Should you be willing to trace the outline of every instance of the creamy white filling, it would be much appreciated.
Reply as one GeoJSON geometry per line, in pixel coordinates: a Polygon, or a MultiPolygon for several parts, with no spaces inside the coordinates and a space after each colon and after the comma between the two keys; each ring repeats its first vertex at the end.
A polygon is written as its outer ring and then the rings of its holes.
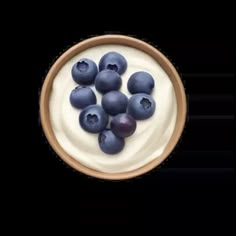
{"type": "MultiPolygon", "coordinates": [[[[67,62],[60,70],[54,79],[49,105],[50,114],[50,118],[53,130],[57,140],[63,149],[72,157],[86,166],[102,172],[115,173],[130,171],[141,167],[160,156],[163,152],[171,137],[175,126],[177,111],[177,107],[175,93],[171,82],[168,76],[158,63],[149,55],[137,49],[119,45],[103,45],[88,49],[80,53],[67,62]],[[122,86],[120,91],[124,93],[129,97],[131,96],[127,89],[127,82],[131,74],[138,71],[145,71],[151,74],[155,81],[155,86],[152,95],[156,103],[156,111],[152,117],[143,121],[137,121],[137,128],[134,134],[125,140],[126,143],[124,149],[119,153],[115,155],[107,155],[100,150],[98,143],[98,135],[89,133],[83,130],[79,125],[78,118],[81,111],[72,107],[70,103],[69,98],[72,89],[78,86],[73,80],[71,76],[71,68],[80,58],[89,58],[95,61],[97,64],[102,56],[109,51],[116,51],[122,54],[126,59],[128,63],[128,67],[126,71],[122,76],[122,86]]],[[[100,95],[92,85],[92,88],[96,95],[98,104],[101,104],[101,93],[100,95]]]]}

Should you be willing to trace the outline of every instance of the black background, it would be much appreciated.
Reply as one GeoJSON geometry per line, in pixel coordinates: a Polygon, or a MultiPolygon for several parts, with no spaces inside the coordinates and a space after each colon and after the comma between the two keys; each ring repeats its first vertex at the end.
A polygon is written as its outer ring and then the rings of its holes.
{"type": "Polygon", "coordinates": [[[233,209],[234,159],[233,142],[235,117],[233,109],[234,105],[234,68],[233,64],[234,48],[231,28],[209,22],[199,24],[191,23],[184,25],[178,24],[173,21],[165,27],[158,28],[156,24],[150,27],[136,27],[135,21],[130,28],[128,27],[114,26],[104,27],[86,22],[86,27],[68,28],[55,23],[37,24],[31,32],[29,40],[32,44],[28,44],[29,54],[34,60],[29,71],[33,88],[31,95],[35,98],[33,104],[33,125],[36,129],[36,134],[32,140],[33,150],[29,150],[30,166],[26,168],[33,182],[29,188],[35,198],[36,212],[44,212],[45,217],[70,217],[72,213],[76,215],[77,223],[123,224],[151,222],[155,224],[162,221],[177,220],[185,224],[191,224],[195,227],[206,225],[211,229],[221,227],[224,218],[227,227],[232,225],[230,214],[233,209]],[[155,46],[165,54],[176,67],[181,76],[186,90],[188,101],[188,116],[183,136],[172,154],[162,165],[149,173],[134,179],[123,181],[106,181],[88,177],[75,171],[62,162],[54,153],[45,139],[40,125],[38,101],[41,87],[46,73],[58,56],[71,46],[83,39],[105,33],[119,33],[134,36],[144,40],[155,46]],[[62,215],[62,209],[68,212],[62,215]],[[156,220],[160,217],[161,221],[156,220]]]}

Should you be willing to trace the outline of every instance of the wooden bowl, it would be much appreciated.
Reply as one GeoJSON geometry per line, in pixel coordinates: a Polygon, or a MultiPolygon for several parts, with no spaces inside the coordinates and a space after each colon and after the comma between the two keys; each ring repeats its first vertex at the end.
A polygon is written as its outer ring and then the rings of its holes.
{"type": "Polygon", "coordinates": [[[145,173],[156,167],[165,160],[175,147],[182,133],[185,124],[186,116],[186,97],[182,82],[175,68],[163,54],[155,48],[144,42],[135,38],[121,35],[105,35],[88,39],[81,42],[72,47],[63,54],[58,59],[51,68],[46,77],[41,91],[40,104],[40,113],[42,126],[49,143],[62,160],[75,169],[87,175],[99,178],[113,180],[118,180],[131,178],[145,173]],[[115,44],[129,46],[140,50],[148,54],[157,61],[167,74],[172,82],[175,92],[177,103],[177,115],[175,127],[172,135],[163,153],[157,158],[144,166],[132,171],[119,173],[104,173],[87,167],[82,164],[73,158],[64,151],[57,141],[50,122],[49,111],[49,100],[53,81],[58,72],[66,62],[77,54],[89,48],[99,45],[103,45],[105,44],[115,44]]]}

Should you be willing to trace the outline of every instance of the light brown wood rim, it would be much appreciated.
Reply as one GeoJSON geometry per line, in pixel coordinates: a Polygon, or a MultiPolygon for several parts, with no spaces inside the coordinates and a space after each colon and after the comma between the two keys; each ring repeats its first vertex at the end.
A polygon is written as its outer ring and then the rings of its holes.
{"type": "Polygon", "coordinates": [[[76,170],[93,177],[112,180],[119,180],[131,178],[141,175],[156,167],[165,160],[175,147],[182,133],[185,124],[186,116],[186,97],[183,85],[179,75],[174,67],[171,63],[162,53],[152,46],[138,39],[122,35],[104,35],[102,36],[90,38],[75,45],[69,49],[58,58],[49,71],[43,84],[40,97],[40,114],[42,127],[48,141],[59,157],[76,170]],[[173,84],[177,100],[177,119],[173,134],[169,142],[161,156],[160,156],[151,162],[140,168],[132,171],[120,173],[103,173],[87,167],[83,165],[66,153],[62,148],[57,141],[51,126],[49,114],[49,102],[52,85],[53,80],[60,69],[65,63],[77,54],[89,48],[99,45],[103,45],[104,44],[116,44],[128,46],[138,49],[148,54],[158,62],[168,75],[173,84]]]}

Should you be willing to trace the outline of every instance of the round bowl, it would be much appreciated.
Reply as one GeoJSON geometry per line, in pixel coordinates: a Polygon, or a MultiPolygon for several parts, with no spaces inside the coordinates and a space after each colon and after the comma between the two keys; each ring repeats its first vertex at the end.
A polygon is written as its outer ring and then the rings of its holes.
{"type": "Polygon", "coordinates": [[[99,178],[113,180],[119,180],[131,178],[141,175],[151,170],[161,164],[169,155],[175,147],[182,133],[185,124],[186,116],[186,97],[183,85],[179,75],[174,67],[171,63],[162,53],[152,46],[145,42],[135,38],[122,35],[105,35],[87,39],[75,45],[62,54],[53,65],[47,75],[43,84],[40,97],[40,114],[42,127],[48,141],[54,150],[62,160],[75,169],[87,175],[99,178]],[[49,111],[49,102],[52,85],[54,79],[60,69],[66,62],[77,54],[89,48],[99,45],[103,45],[105,44],[115,44],[129,46],[140,50],[148,54],[157,61],[167,74],[172,82],[177,100],[177,115],[175,127],[172,135],[166,147],[163,152],[159,157],[147,164],[139,168],[132,171],[119,173],[104,173],[87,167],[82,164],[73,158],[64,151],[57,141],[50,122],[49,111]]]}

